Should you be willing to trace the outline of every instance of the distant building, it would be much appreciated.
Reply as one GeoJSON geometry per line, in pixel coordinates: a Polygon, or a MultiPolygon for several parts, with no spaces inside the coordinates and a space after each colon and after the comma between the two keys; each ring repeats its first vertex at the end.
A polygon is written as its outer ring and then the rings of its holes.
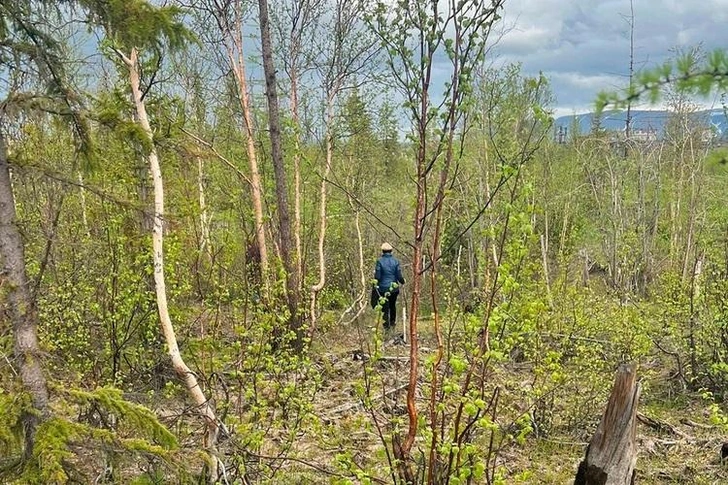
{"type": "MultiPolygon", "coordinates": [[[[566,143],[570,137],[587,135],[592,132],[595,127],[613,134],[613,141],[617,141],[620,137],[624,139],[626,120],[626,111],[611,111],[603,113],[599,119],[592,113],[564,116],[557,118],[554,122],[554,140],[558,143],[566,143]]],[[[644,143],[654,142],[663,138],[670,120],[675,116],[674,112],[663,110],[632,110],[631,115],[630,139],[637,142],[644,143]]],[[[695,111],[690,115],[696,126],[703,126],[704,130],[700,137],[705,142],[728,142],[728,119],[723,109],[695,111]]]]}
{"type": "Polygon", "coordinates": [[[558,127],[555,132],[554,140],[556,143],[563,144],[568,140],[568,127],[564,126],[558,126],[558,127]]]}
{"type": "Polygon", "coordinates": [[[657,129],[651,127],[644,129],[632,129],[628,138],[632,141],[645,143],[657,141],[658,139],[658,133],[657,129]]]}

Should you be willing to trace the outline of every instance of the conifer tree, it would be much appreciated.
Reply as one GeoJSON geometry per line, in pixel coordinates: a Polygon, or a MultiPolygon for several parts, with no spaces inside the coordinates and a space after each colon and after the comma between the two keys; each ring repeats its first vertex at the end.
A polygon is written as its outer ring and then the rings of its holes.
{"type": "MultiPolygon", "coordinates": [[[[60,16],[55,1],[0,1],[0,71],[7,83],[2,87],[5,97],[0,104],[0,123],[4,128],[17,122],[19,118],[30,112],[51,112],[69,120],[84,151],[90,150],[87,126],[80,114],[78,99],[70,88],[65,70],[63,46],[56,31],[51,32],[49,25],[60,16]]],[[[6,132],[0,127],[0,253],[7,284],[7,299],[12,326],[15,358],[24,390],[30,395],[33,408],[22,415],[25,444],[24,453],[26,459],[32,455],[35,433],[40,422],[48,417],[49,396],[38,339],[38,314],[35,301],[31,292],[26,265],[23,240],[17,223],[6,132]]]]}

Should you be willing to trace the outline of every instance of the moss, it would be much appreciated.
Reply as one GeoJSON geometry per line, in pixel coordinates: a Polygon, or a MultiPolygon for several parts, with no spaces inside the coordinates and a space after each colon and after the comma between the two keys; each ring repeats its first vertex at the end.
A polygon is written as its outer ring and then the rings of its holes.
{"type": "Polygon", "coordinates": [[[4,388],[0,388],[0,456],[11,456],[18,452],[21,445],[22,437],[22,431],[21,416],[24,410],[31,407],[29,394],[17,392],[13,393],[7,392],[4,388]]]}
{"type": "Polygon", "coordinates": [[[165,456],[167,450],[160,446],[151,444],[148,441],[136,438],[129,439],[125,439],[121,441],[124,446],[127,450],[142,453],[150,454],[158,456],[165,456]]]}
{"type": "Polygon", "coordinates": [[[68,445],[73,441],[78,440],[87,428],[82,425],[59,418],[53,418],[46,421],[38,428],[35,446],[33,452],[33,460],[29,462],[23,477],[28,483],[59,484],[67,482],[69,478],[65,463],[74,456],[68,445]]]}
{"type": "MultiPolygon", "coordinates": [[[[0,477],[4,483],[43,484],[61,484],[84,474],[84,469],[90,466],[96,468],[95,463],[101,456],[105,461],[109,454],[129,458],[136,463],[141,455],[152,461],[165,463],[178,474],[184,474],[185,464],[180,462],[174,452],[178,447],[176,438],[158,420],[152,411],[143,406],[124,400],[120,390],[113,388],[100,388],[93,391],[55,389],[65,399],[55,403],[56,415],[42,423],[37,429],[32,458],[18,466],[13,466],[18,460],[0,463],[4,469],[0,477]],[[57,414],[63,408],[70,415],[75,406],[93,406],[119,418],[117,429],[100,428],[68,419],[57,414]]],[[[22,448],[22,435],[21,416],[24,411],[31,408],[30,398],[24,393],[11,394],[0,387],[0,451],[3,456],[20,456],[22,448]]]]}
{"type": "Polygon", "coordinates": [[[119,418],[133,434],[144,436],[153,443],[165,450],[173,450],[178,448],[178,444],[174,435],[161,424],[152,411],[145,407],[125,400],[120,390],[110,387],[102,387],[90,392],[79,390],[69,390],[68,395],[81,405],[96,404],[119,418]]]}

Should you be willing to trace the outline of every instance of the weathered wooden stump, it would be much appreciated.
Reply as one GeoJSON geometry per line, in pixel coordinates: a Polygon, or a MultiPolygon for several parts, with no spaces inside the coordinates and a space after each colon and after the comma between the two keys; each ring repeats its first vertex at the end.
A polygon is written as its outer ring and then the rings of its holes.
{"type": "Polygon", "coordinates": [[[636,367],[632,365],[622,364],[617,371],[614,385],[606,408],[599,425],[587,448],[584,460],[579,465],[574,485],[628,485],[634,483],[637,452],[635,442],[637,405],[641,388],[636,379],[636,367]]]}

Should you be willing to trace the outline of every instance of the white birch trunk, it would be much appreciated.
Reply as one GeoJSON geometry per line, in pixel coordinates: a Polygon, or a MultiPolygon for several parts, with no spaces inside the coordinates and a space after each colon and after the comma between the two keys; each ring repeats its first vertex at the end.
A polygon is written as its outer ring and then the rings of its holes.
{"type": "Polygon", "coordinates": [[[200,248],[203,253],[210,254],[212,253],[210,237],[210,220],[207,208],[204,183],[204,161],[201,157],[197,157],[198,167],[198,189],[200,214],[201,238],[200,248]]]}
{"type": "MultiPolygon", "coordinates": [[[[348,199],[349,205],[354,212],[354,223],[357,235],[358,251],[358,261],[361,287],[361,291],[356,299],[352,303],[343,313],[337,322],[337,326],[343,322],[345,317],[356,309],[356,311],[347,324],[354,322],[363,312],[367,305],[367,296],[371,287],[367,283],[364,266],[364,258],[363,241],[360,222],[360,211],[354,204],[352,199],[349,195],[348,199]]],[[[406,304],[404,304],[402,308],[406,308],[406,304]]]]}
{"type": "Polygon", "coordinates": [[[87,214],[87,206],[86,201],[84,181],[83,176],[80,169],[77,174],[79,185],[81,202],[82,214],[82,220],[86,236],[90,239],[90,231],[87,214]]]}
{"type": "Polygon", "coordinates": [[[329,95],[327,101],[327,117],[325,166],[322,176],[320,194],[320,205],[319,212],[320,222],[318,244],[319,274],[318,282],[311,287],[310,318],[311,326],[310,331],[312,335],[315,330],[316,324],[316,302],[318,293],[323,289],[326,281],[326,272],[324,248],[326,229],[327,180],[330,174],[333,155],[333,96],[329,95]]]}
{"type": "Polygon", "coordinates": [[[296,254],[296,269],[298,273],[298,281],[303,282],[303,254],[301,234],[302,234],[302,223],[301,214],[302,208],[301,177],[300,134],[300,121],[298,101],[298,78],[295,69],[291,74],[290,78],[291,84],[291,109],[295,128],[293,161],[294,171],[294,238],[296,254]]]}
{"type": "Polygon", "coordinates": [[[238,90],[238,96],[242,111],[245,125],[246,150],[249,162],[251,191],[256,238],[256,242],[259,250],[261,279],[265,296],[268,296],[269,261],[263,214],[263,192],[257,157],[251,112],[250,101],[247,84],[243,46],[241,8],[239,0],[236,4],[236,13],[235,32],[222,32],[230,37],[225,42],[229,61],[234,75],[238,90]]]}
{"type": "Polygon", "coordinates": [[[214,408],[203,392],[194,374],[186,364],[181,355],[168,309],[164,268],[163,238],[164,234],[164,191],[162,174],[156,149],[153,143],[153,133],[150,126],[140,86],[137,49],[133,48],[129,58],[119,52],[129,71],[133,102],[138,122],[146,136],[149,144],[148,162],[153,183],[154,197],[154,214],[152,234],[153,246],[154,279],[157,304],[161,328],[174,371],[183,383],[205,422],[206,430],[204,445],[210,455],[211,463],[209,480],[212,484],[218,480],[220,464],[216,456],[217,439],[220,429],[214,408]]]}

